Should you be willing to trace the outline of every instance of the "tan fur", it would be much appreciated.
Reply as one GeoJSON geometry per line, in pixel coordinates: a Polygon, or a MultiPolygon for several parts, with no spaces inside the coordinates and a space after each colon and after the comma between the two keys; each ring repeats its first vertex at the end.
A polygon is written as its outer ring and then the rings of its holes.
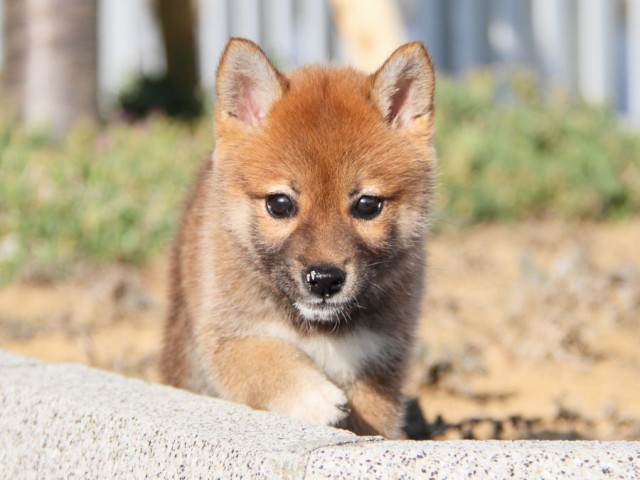
{"type": "Polygon", "coordinates": [[[423,285],[426,224],[436,160],[432,144],[434,76],[432,64],[424,47],[417,42],[400,47],[377,72],[369,76],[350,69],[307,67],[286,76],[274,69],[258,47],[247,40],[233,39],[223,55],[217,76],[216,150],[206,163],[184,211],[174,251],[171,280],[171,308],[166,329],[161,366],[166,383],[321,424],[343,424],[357,433],[399,438],[402,413],[401,389],[417,321],[423,285]],[[342,290],[324,303],[304,289],[303,271],[312,265],[336,265],[347,273],[342,290]],[[289,195],[298,207],[292,218],[274,218],[266,211],[265,197],[276,193],[289,195]],[[370,221],[352,217],[351,206],[362,195],[385,198],[380,215],[370,221]],[[340,405],[348,403],[350,415],[340,405]]]}

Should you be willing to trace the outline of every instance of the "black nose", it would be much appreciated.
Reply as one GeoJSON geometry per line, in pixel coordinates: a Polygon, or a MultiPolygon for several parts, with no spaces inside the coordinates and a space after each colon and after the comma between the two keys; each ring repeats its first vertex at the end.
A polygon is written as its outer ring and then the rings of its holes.
{"type": "Polygon", "coordinates": [[[327,298],[340,291],[345,280],[346,276],[344,271],[336,267],[315,266],[308,269],[304,276],[305,283],[311,292],[316,295],[327,298]]]}

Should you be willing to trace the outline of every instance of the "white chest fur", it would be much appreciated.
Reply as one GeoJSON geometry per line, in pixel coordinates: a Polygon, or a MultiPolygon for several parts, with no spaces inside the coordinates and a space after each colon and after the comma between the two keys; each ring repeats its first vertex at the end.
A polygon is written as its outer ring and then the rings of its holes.
{"type": "Polygon", "coordinates": [[[384,355],[387,342],[383,336],[368,329],[360,328],[342,336],[322,335],[306,338],[302,337],[290,326],[273,322],[261,326],[260,335],[280,338],[294,344],[312,358],[318,367],[323,370],[330,379],[339,385],[344,386],[352,382],[366,363],[384,355]]]}

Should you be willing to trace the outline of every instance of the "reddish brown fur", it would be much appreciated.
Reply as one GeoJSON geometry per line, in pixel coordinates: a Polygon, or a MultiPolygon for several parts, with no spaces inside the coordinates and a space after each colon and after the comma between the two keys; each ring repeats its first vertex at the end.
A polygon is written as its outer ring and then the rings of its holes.
{"type": "Polygon", "coordinates": [[[375,75],[366,75],[353,70],[313,67],[301,69],[286,77],[272,69],[256,45],[234,39],[223,56],[218,75],[218,105],[215,112],[217,145],[212,160],[206,163],[182,220],[173,256],[171,306],[162,359],[165,380],[170,384],[323,423],[340,417],[331,404],[345,394],[352,412],[345,424],[358,434],[376,433],[397,438],[402,410],[400,391],[413,338],[422,289],[425,224],[435,166],[433,147],[433,69],[424,47],[415,43],[401,47],[375,75]],[[308,265],[338,265],[348,273],[344,294],[350,302],[332,321],[310,320],[293,306],[296,301],[306,302],[299,275],[308,265]],[[381,110],[396,92],[388,83],[406,72],[395,65],[415,67],[412,109],[394,126],[393,114],[381,110]],[[298,213],[291,219],[274,219],[265,211],[265,199],[276,186],[288,189],[298,202],[298,213]],[[378,219],[356,220],[350,213],[353,197],[368,188],[386,200],[378,219]],[[318,416],[309,419],[305,412],[320,404],[318,416]],[[243,61],[253,66],[248,75],[243,61]]]}

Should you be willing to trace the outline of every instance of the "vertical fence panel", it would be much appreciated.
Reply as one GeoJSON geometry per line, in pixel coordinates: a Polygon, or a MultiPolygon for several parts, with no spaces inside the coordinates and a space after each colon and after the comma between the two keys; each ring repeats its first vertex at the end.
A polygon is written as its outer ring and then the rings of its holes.
{"type": "Polygon", "coordinates": [[[600,103],[612,100],[615,82],[615,14],[616,2],[612,0],[579,0],[578,5],[578,34],[579,44],[578,55],[579,89],[583,97],[589,101],[600,103]]]}
{"type": "Polygon", "coordinates": [[[227,0],[199,0],[198,6],[199,10],[198,21],[199,65],[200,83],[208,98],[212,100],[214,89],[217,64],[224,47],[228,39],[228,19],[227,0]]]}
{"type": "Polygon", "coordinates": [[[296,4],[298,8],[297,15],[297,28],[296,32],[298,37],[297,45],[296,58],[298,64],[319,63],[326,62],[329,58],[329,19],[328,2],[324,0],[297,0],[296,4]]]}
{"type": "Polygon", "coordinates": [[[263,41],[262,45],[266,52],[279,68],[286,69],[290,68],[293,62],[294,51],[293,47],[295,42],[294,37],[294,0],[265,0],[263,3],[263,41]]]}
{"type": "Polygon", "coordinates": [[[139,8],[139,22],[137,28],[139,33],[140,45],[140,68],[142,73],[148,76],[156,76],[165,72],[166,68],[164,53],[163,42],[158,22],[154,10],[153,0],[141,0],[139,8]]]}
{"type": "Polygon", "coordinates": [[[98,17],[98,64],[99,88],[106,102],[113,100],[122,86],[125,80],[140,71],[140,60],[141,54],[138,25],[141,20],[140,15],[142,5],[140,0],[101,0],[99,4],[98,17]]]}
{"type": "Polygon", "coordinates": [[[260,44],[261,39],[261,30],[260,26],[261,4],[260,0],[231,0],[228,2],[229,14],[228,18],[229,22],[229,32],[231,36],[237,36],[246,38],[260,44]]]}
{"type": "Polygon", "coordinates": [[[349,65],[349,56],[347,52],[347,49],[338,31],[332,16],[329,16],[330,30],[330,51],[329,56],[332,62],[341,65],[349,65]]]}
{"type": "Polygon", "coordinates": [[[454,73],[461,74],[475,66],[486,62],[488,58],[487,45],[487,0],[452,0],[452,22],[452,69],[454,73]]]}
{"type": "Polygon", "coordinates": [[[490,11],[491,18],[489,24],[489,38],[493,59],[500,63],[515,64],[526,64],[532,62],[532,39],[531,35],[529,2],[524,0],[492,0],[490,11]]]}
{"type": "Polygon", "coordinates": [[[154,17],[150,0],[100,0],[98,7],[98,82],[103,104],[114,100],[120,90],[125,86],[126,82],[138,75],[143,74],[152,76],[161,74],[165,68],[164,56],[162,42],[157,24],[154,17]]]}
{"type": "Polygon", "coordinates": [[[419,37],[426,45],[435,64],[438,69],[447,69],[449,66],[447,61],[446,38],[446,26],[445,4],[446,0],[418,0],[416,7],[416,33],[419,37]]]}
{"type": "Polygon", "coordinates": [[[576,70],[577,64],[574,60],[576,56],[574,13],[568,0],[533,0],[532,5],[532,19],[537,61],[542,74],[548,85],[559,85],[571,90],[575,90],[577,83],[577,74],[576,70]]]}
{"type": "Polygon", "coordinates": [[[640,0],[627,0],[627,65],[628,76],[627,87],[627,98],[629,103],[628,108],[630,120],[634,126],[640,128],[640,0]]]}

